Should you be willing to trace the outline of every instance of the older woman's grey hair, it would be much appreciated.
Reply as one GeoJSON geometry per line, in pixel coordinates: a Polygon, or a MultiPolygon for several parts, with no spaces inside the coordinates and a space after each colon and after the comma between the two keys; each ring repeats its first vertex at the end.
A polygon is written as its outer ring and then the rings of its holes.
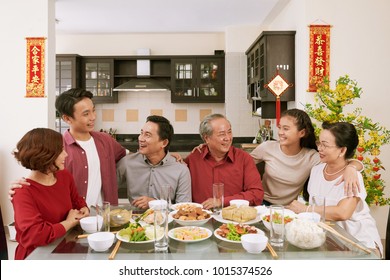
{"type": "Polygon", "coordinates": [[[201,122],[199,128],[199,132],[201,137],[203,141],[205,141],[204,137],[207,136],[211,136],[213,132],[212,126],[211,125],[211,121],[222,118],[227,120],[229,123],[230,125],[230,122],[224,115],[220,114],[209,114],[211,115],[207,115],[201,122]]]}

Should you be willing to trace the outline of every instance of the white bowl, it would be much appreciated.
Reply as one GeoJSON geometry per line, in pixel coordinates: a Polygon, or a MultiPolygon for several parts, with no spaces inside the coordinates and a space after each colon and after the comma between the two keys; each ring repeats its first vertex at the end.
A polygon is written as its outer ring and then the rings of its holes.
{"type": "Polygon", "coordinates": [[[212,215],[212,212],[207,210],[202,210],[210,215],[209,216],[209,217],[205,219],[199,220],[185,220],[177,219],[173,218],[173,215],[177,213],[177,211],[174,211],[169,214],[170,217],[178,224],[184,226],[198,226],[202,225],[206,223],[212,218],[211,213],[212,215]]]}
{"type": "Polygon", "coordinates": [[[326,240],[326,234],[323,229],[313,222],[309,220],[303,219],[295,219],[290,223],[286,225],[286,238],[289,243],[293,245],[302,249],[311,249],[319,247],[323,245],[326,240]]]}
{"type": "Polygon", "coordinates": [[[115,237],[114,233],[110,232],[97,232],[91,234],[87,236],[89,246],[94,250],[100,252],[108,250],[112,245],[114,241],[115,237]]]}
{"type": "Polygon", "coordinates": [[[81,228],[87,233],[93,233],[97,232],[97,220],[99,220],[99,228],[100,230],[103,224],[103,217],[101,216],[89,216],[81,219],[80,222],[81,228]]]}
{"type": "Polygon", "coordinates": [[[297,216],[298,219],[302,219],[312,221],[316,223],[320,222],[321,216],[321,215],[315,212],[301,212],[303,213],[299,213],[297,216]]]}
{"type": "Polygon", "coordinates": [[[167,208],[167,201],[165,200],[152,200],[148,202],[148,205],[150,209],[158,210],[162,210],[167,208]]]}
{"type": "Polygon", "coordinates": [[[248,253],[257,254],[263,251],[267,245],[268,239],[264,234],[245,234],[241,236],[241,243],[243,247],[248,253]]]}
{"type": "Polygon", "coordinates": [[[234,205],[238,207],[243,206],[249,206],[249,201],[241,199],[234,199],[230,201],[230,204],[231,206],[234,205]]]}

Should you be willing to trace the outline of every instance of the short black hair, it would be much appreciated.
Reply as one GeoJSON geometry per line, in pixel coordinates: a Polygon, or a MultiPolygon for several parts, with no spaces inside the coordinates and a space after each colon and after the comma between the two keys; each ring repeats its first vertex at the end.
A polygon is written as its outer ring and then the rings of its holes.
{"type": "Polygon", "coordinates": [[[162,116],[154,115],[152,115],[147,117],[146,122],[152,122],[157,124],[158,126],[158,133],[160,140],[168,140],[168,143],[164,150],[167,152],[169,151],[169,147],[174,133],[174,129],[169,120],[162,116]]]}
{"type": "Polygon", "coordinates": [[[86,98],[92,99],[93,98],[93,94],[91,92],[81,88],[72,88],[60,94],[57,98],[55,102],[55,106],[60,116],[66,115],[72,117],[73,119],[74,115],[74,105],[76,104],[83,99],[86,98]]]}
{"type": "Polygon", "coordinates": [[[325,122],[322,124],[322,128],[330,131],[335,138],[335,140],[337,147],[346,147],[347,149],[345,156],[346,159],[349,159],[353,157],[355,153],[355,149],[357,148],[359,141],[358,135],[355,127],[353,124],[346,122],[339,122],[333,123],[325,122]]]}

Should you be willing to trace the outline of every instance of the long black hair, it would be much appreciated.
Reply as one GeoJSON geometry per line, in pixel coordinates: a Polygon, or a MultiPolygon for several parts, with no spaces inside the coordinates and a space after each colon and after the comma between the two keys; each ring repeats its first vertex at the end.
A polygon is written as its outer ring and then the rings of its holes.
{"type": "Polygon", "coordinates": [[[281,116],[281,117],[288,116],[292,117],[295,119],[295,123],[299,131],[303,129],[305,130],[305,136],[303,136],[300,140],[300,145],[301,147],[305,147],[310,149],[314,149],[318,151],[316,143],[316,139],[315,132],[313,125],[310,118],[307,113],[302,110],[298,109],[291,109],[284,111],[281,116]]]}

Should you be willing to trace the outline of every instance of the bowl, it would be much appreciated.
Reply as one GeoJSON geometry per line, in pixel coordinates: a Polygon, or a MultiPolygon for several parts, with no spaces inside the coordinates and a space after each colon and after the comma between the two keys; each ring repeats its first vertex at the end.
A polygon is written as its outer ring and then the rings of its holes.
{"type": "Polygon", "coordinates": [[[298,219],[302,219],[312,221],[316,223],[320,222],[321,216],[321,215],[315,212],[301,212],[303,213],[299,213],[297,216],[298,219]]]}
{"type": "Polygon", "coordinates": [[[262,252],[266,247],[268,240],[268,238],[263,234],[245,234],[241,236],[241,243],[243,247],[248,253],[257,254],[262,252]]]}
{"type": "Polygon", "coordinates": [[[234,199],[230,201],[230,205],[234,205],[238,207],[245,205],[243,206],[249,206],[249,201],[247,200],[238,199],[234,199]]]}
{"type": "Polygon", "coordinates": [[[148,202],[148,205],[150,209],[158,210],[162,210],[167,208],[167,201],[165,200],[152,200],[148,202]]]}
{"type": "Polygon", "coordinates": [[[116,228],[118,229],[127,226],[130,221],[132,217],[132,208],[130,204],[122,204],[124,205],[119,205],[115,206],[111,205],[110,216],[110,227],[112,228],[116,228]]]}
{"type": "Polygon", "coordinates": [[[102,227],[103,223],[103,217],[101,216],[87,216],[89,217],[85,217],[80,220],[80,225],[83,230],[87,233],[93,233],[97,232],[97,220],[99,220],[99,229],[102,227]]]}
{"type": "MultiPolygon", "coordinates": [[[[260,216],[263,223],[268,230],[272,229],[271,228],[270,222],[266,220],[268,219],[270,214],[268,209],[268,212],[265,213],[260,216]]],[[[284,209],[284,217],[286,221],[286,218],[291,218],[292,220],[296,218],[298,216],[293,211],[288,209],[284,209]]],[[[290,222],[288,222],[284,224],[286,225],[290,222]]]]}
{"type": "Polygon", "coordinates": [[[89,246],[94,250],[100,252],[102,252],[108,250],[112,245],[114,241],[115,237],[114,233],[110,232],[96,232],[91,234],[87,236],[89,246]]]}
{"type": "Polygon", "coordinates": [[[317,223],[304,219],[296,219],[286,225],[286,240],[291,244],[299,248],[304,249],[313,249],[319,247],[323,245],[326,239],[326,234],[322,228],[317,225],[317,223]]]}
{"type": "Polygon", "coordinates": [[[168,215],[178,224],[184,226],[198,226],[203,225],[209,221],[212,217],[212,215],[211,217],[212,212],[207,210],[201,210],[208,214],[208,218],[191,220],[186,220],[178,218],[174,218],[173,216],[177,213],[177,211],[173,211],[168,215]]]}

